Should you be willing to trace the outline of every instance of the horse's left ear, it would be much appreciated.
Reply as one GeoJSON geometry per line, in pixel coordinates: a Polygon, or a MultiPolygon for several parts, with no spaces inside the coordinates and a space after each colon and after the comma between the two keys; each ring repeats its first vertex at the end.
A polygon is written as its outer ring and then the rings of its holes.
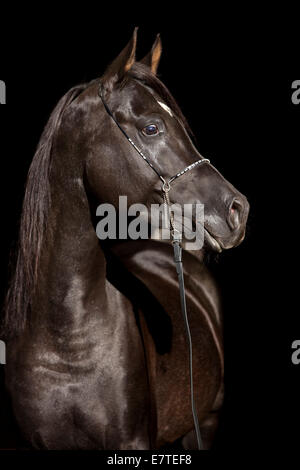
{"type": "Polygon", "coordinates": [[[162,44],[160,36],[160,34],[158,34],[150,52],[141,60],[141,64],[142,63],[148,66],[149,66],[153,74],[156,74],[160,60],[161,55],[162,51],[162,44]]]}
{"type": "Polygon", "coordinates": [[[121,52],[117,57],[108,67],[105,72],[103,77],[103,81],[111,81],[114,83],[121,80],[130,69],[134,63],[135,59],[137,39],[137,33],[138,27],[135,27],[132,37],[127,45],[121,52]]]}

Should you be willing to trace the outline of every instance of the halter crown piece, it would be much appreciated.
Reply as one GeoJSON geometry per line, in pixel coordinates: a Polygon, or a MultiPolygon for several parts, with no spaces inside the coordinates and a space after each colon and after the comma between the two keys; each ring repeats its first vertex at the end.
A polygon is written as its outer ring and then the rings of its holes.
{"type": "Polygon", "coordinates": [[[201,436],[194,395],[193,376],[193,366],[192,343],[192,339],[188,319],[186,304],[183,269],[182,264],[182,255],[181,238],[179,233],[175,228],[173,215],[170,210],[170,205],[169,192],[171,189],[171,183],[184,174],[193,169],[197,166],[205,163],[210,164],[210,159],[202,158],[189,165],[183,170],[173,176],[167,181],[163,177],[151,162],[128,135],[115,118],[103,97],[102,83],[100,81],[99,91],[99,95],[106,111],[129,142],[136,151],[158,176],[162,182],[162,195],[165,206],[169,216],[173,248],[174,250],[174,260],[178,277],[180,296],[180,301],[189,348],[189,361],[190,383],[191,405],[194,424],[199,451],[203,449],[203,445],[201,436]]]}

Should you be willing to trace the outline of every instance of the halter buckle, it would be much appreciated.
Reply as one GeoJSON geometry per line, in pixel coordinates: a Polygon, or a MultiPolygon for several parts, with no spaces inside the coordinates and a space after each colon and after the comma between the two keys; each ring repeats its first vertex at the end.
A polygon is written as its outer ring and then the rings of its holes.
{"type": "Polygon", "coordinates": [[[167,182],[164,180],[162,187],[163,192],[168,193],[170,190],[171,189],[170,182],[167,182]]]}

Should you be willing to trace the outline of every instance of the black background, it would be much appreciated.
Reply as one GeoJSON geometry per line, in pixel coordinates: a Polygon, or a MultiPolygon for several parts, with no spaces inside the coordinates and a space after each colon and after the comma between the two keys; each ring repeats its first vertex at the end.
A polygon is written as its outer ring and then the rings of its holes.
{"type": "MultiPolygon", "coordinates": [[[[242,450],[254,455],[257,451],[271,455],[281,450],[296,451],[300,436],[300,389],[299,378],[300,368],[291,364],[291,343],[300,337],[299,313],[296,298],[298,285],[297,256],[299,240],[296,224],[298,217],[295,201],[299,179],[296,167],[299,151],[300,106],[293,105],[291,99],[293,78],[280,78],[280,64],[270,64],[270,43],[254,43],[253,35],[242,34],[243,23],[235,35],[225,30],[216,39],[215,28],[203,33],[205,17],[191,22],[193,15],[174,24],[173,18],[150,25],[142,21],[121,22],[122,11],[118,12],[119,20],[91,11],[69,17],[49,16],[46,9],[34,24],[22,23],[19,10],[19,23],[3,34],[2,43],[6,45],[2,53],[0,77],[7,84],[7,104],[0,107],[1,197],[2,204],[1,251],[1,293],[3,298],[6,286],[8,255],[16,236],[27,171],[41,132],[56,102],[73,85],[100,76],[107,65],[127,43],[135,25],[139,25],[137,56],[141,58],[148,52],[157,32],[161,32],[163,51],[159,74],[180,105],[196,136],[200,152],[211,160],[224,176],[248,197],[251,207],[247,237],[242,245],[221,255],[211,266],[220,284],[223,296],[225,325],[226,395],[223,416],[214,451],[234,452],[242,450]]],[[[2,431],[3,447],[10,446],[2,431]]]]}

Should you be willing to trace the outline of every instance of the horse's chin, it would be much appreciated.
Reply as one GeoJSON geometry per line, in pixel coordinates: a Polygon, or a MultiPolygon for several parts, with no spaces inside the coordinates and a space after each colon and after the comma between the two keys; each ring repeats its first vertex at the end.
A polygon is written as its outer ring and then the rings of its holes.
{"type": "Polygon", "coordinates": [[[220,241],[218,241],[205,227],[204,230],[204,240],[206,248],[208,248],[212,251],[215,252],[220,253],[222,252],[224,247],[222,246],[220,241]]]}
{"type": "Polygon", "coordinates": [[[238,246],[242,243],[245,237],[245,232],[234,237],[227,238],[227,237],[222,240],[218,237],[213,234],[211,230],[207,230],[205,226],[204,232],[205,236],[204,237],[204,247],[205,249],[213,252],[220,253],[225,250],[229,250],[238,246]]]}

